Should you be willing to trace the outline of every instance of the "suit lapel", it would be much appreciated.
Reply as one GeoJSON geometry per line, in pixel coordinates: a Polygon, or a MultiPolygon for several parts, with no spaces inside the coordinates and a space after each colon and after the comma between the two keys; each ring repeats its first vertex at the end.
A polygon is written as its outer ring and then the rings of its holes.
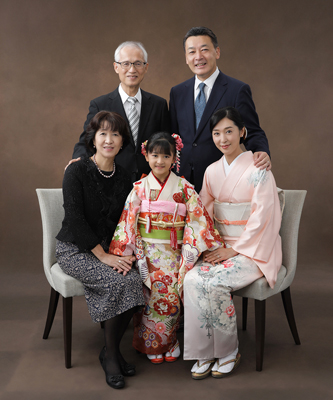
{"type": "Polygon", "coordinates": [[[227,89],[227,82],[222,73],[220,72],[215,82],[213,87],[208,101],[205,108],[199,125],[195,135],[195,140],[199,136],[208,122],[212,115],[216,110],[221,99],[224,95],[227,89]]]}
{"type": "Polygon", "coordinates": [[[119,94],[118,87],[117,89],[110,93],[109,96],[108,101],[109,109],[121,115],[125,120],[128,124],[128,122],[124,108],[122,102],[121,98],[119,94]]]}
{"type": "Polygon", "coordinates": [[[191,132],[195,133],[196,129],[195,125],[195,121],[194,100],[194,84],[195,80],[194,77],[188,81],[185,86],[184,97],[184,102],[185,112],[187,116],[189,126],[192,127],[191,132]]]}
{"type": "MultiPolygon", "coordinates": [[[[131,132],[130,128],[129,124],[125,111],[118,89],[110,93],[108,101],[109,103],[109,109],[117,113],[123,117],[127,124],[130,132],[131,132]]],[[[134,141],[131,133],[130,138],[131,144],[135,147],[134,141]]]]}
{"type": "Polygon", "coordinates": [[[143,134],[146,128],[147,124],[149,120],[149,116],[151,115],[152,107],[152,103],[150,94],[146,92],[141,89],[142,99],[139,127],[138,134],[137,146],[141,147],[141,143],[143,134]]]}

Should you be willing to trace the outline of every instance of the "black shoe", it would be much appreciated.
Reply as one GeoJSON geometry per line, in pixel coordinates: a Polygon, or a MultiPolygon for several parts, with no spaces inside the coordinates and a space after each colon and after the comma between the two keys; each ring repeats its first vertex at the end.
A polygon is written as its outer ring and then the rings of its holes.
{"type": "Polygon", "coordinates": [[[120,365],[124,376],[134,376],[136,372],[135,366],[127,363],[123,365],[120,365]]]}
{"type": "MultiPolygon", "coordinates": [[[[126,363],[123,365],[120,364],[121,369],[124,376],[133,376],[137,373],[136,372],[135,366],[127,363],[126,363]]],[[[106,347],[104,346],[101,351],[99,358],[101,365],[105,356],[106,351],[106,347]]]]}
{"type": "Polygon", "coordinates": [[[124,376],[122,375],[111,375],[106,372],[106,364],[105,355],[106,349],[104,346],[99,356],[99,359],[106,376],[106,383],[111,387],[116,389],[120,389],[124,387],[125,385],[124,376]]]}

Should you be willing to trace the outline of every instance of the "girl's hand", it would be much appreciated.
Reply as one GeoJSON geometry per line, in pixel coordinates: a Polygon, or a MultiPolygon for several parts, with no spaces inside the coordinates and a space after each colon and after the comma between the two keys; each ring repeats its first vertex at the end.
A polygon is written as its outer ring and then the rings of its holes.
{"type": "Polygon", "coordinates": [[[233,257],[239,254],[234,250],[231,248],[227,248],[221,247],[213,251],[208,251],[207,249],[203,254],[203,260],[210,263],[215,266],[215,264],[221,263],[223,261],[233,257]]]}

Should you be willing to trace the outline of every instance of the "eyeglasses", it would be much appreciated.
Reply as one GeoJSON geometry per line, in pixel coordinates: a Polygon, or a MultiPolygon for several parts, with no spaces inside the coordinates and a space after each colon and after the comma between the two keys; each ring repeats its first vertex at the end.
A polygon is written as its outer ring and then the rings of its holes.
{"type": "Polygon", "coordinates": [[[132,65],[133,65],[135,69],[139,70],[144,68],[144,66],[148,63],[144,62],[138,61],[132,63],[132,62],[125,61],[123,62],[115,62],[120,65],[122,69],[126,70],[130,69],[132,65]]]}

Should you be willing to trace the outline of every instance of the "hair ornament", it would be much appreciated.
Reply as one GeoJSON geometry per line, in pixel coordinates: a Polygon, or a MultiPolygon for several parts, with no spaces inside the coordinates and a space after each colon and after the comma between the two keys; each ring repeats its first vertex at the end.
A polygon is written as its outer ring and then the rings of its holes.
{"type": "Polygon", "coordinates": [[[176,161],[175,161],[177,173],[179,172],[180,164],[180,152],[183,147],[184,147],[181,137],[177,134],[173,133],[171,136],[173,137],[176,143],[176,161]]]}
{"type": "Polygon", "coordinates": [[[145,156],[147,155],[146,146],[147,148],[148,139],[142,143],[141,146],[141,153],[145,156]]]}

